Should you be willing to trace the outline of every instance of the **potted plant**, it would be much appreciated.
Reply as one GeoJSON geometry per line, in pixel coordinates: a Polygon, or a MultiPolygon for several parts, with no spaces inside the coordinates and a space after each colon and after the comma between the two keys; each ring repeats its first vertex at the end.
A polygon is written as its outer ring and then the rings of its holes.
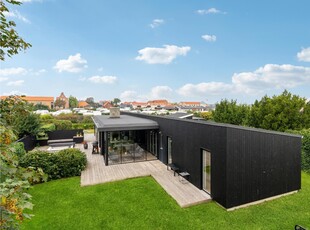
{"type": "Polygon", "coordinates": [[[84,149],[88,149],[88,143],[85,141],[83,141],[83,143],[84,149]]]}

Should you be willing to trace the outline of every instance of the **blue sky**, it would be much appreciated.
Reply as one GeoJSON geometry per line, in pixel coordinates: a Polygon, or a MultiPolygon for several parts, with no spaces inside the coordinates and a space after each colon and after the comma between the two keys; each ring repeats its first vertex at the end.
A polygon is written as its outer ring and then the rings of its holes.
{"type": "Polygon", "coordinates": [[[172,102],[183,101],[204,101],[208,103],[214,103],[224,98],[235,99],[243,103],[252,103],[266,94],[270,96],[281,93],[284,89],[310,99],[310,4],[309,0],[239,1],[229,1],[211,0],[207,1],[169,0],[109,0],[24,0],[23,6],[13,7],[7,17],[15,21],[20,35],[28,42],[32,43],[32,48],[0,63],[0,94],[5,95],[14,93],[41,96],[57,96],[63,91],[67,96],[72,95],[80,99],[94,97],[96,101],[113,99],[117,97],[124,101],[144,101],[152,99],[167,99],[172,102]]]}

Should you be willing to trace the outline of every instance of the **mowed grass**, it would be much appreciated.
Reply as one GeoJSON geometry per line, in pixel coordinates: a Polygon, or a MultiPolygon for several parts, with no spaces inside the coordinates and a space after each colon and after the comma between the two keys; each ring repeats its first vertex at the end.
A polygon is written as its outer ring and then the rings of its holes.
{"type": "Polygon", "coordinates": [[[257,205],[229,212],[225,210],[214,202],[208,203],[187,208],[180,208],[177,204],[156,182],[152,177],[138,178],[87,187],[80,187],[80,178],[76,177],[54,181],[34,186],[30,192],[33,196],[34,207],[32,220],[23,222],[21,229],[90,229],[269,229],[294,229],[295,224],[299,224],[310,230],[310,175],[302,173],[302,190],[296,194],[284,197],[257,205]]]}

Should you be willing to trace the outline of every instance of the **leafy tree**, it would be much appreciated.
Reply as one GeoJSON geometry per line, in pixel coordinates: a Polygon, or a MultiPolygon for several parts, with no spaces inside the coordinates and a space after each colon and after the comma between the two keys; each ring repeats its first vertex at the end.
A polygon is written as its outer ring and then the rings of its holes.
{"type": "Polygon", "coordinates": [[[96,102],[95,102],[93,97],[90,97],[85,100],[91,107],[96,108],[100,107],[100,104],[96,102]]]}
{"type": "Polygon", "coordinates": [[[29,134],[36,135],[37,132],[40,125],[40,121],[38,115],[32,113],[32,105],[18,96],[10,96],[0,101],[0,109],[1,119],[2,123],[12,129],[18,137],[22,137],[29,134]]]}
{"type": "Polygon", "coordinates": [[[114,98],[112,102],[111,100],[111,104],[114,106],[118,106],[121,101],[119,98],[114,98]]]}
{"type": "Polygon", "coordinates": [[[89,105],[91,105],[95,103],[95,102],[93,97],[90,97],[85,100],[89,105]]]}
{"type": "Polygon", "coordinates": [[[248,124],[249,126],[266,129],[270,130],[283,131],[290,129],[295,130],[299,130],[305,127],[309,127],[309,105],[306,104],[306,99],[292,94],[286,90],[280,95],[271,97],[265,96],[259,101],[256,100],[252,107],[249,115],[248,124]]]}
{"type": "Polygon", "coordinates": [[[58,108],[65,108],[66,102],[64,100],[58,99],[57,99],[54,104],[55,107],[58,108]]]}
{"type": "Polygon", "coordinates": [[[78,102],[77,98],[70,95],[69,100],[69,107],[72,108],[77,108],[78,106],[78,102]]]}
{"type": "Polygon", "coordinates": [[[6,4],[19,5],[23,4],[19,1],[15,0],[1,0],[0,3],[0,60],[3,61],[5,60],[5,56],[11,57],[12,56],[19,53],[20,51],[25,50],[31,47],[31,44],[30,44],[26,42],[20,37],[15,29],[16,25],[14,21],[11,21],[7,20],[5,14],[10,12],[6,4]]]}
{"type": "Polygon", "coordinates": [[[238,105],[236,100],[233,100],[229,101],[226,99],[219,102],[221,103],[216,104],[215,110],[213,111],[212,112],[212,116],[214,120],[214,121],[219,122],[232,124],[237,125],[244,125],[247,123],[247,119],[249,111],[249,106],[244,104],[238,105]]]}
{"type": "Polygon", "coordinates": [[[24,168],[19,165],[19,155],[20,151],[19,146],[14,145],[15,136],[11,130],[0,124],[0,172],[1,170],[0,179],[0,229],[17,229],[20,223],[26,218],[32,217],[24,210],[32,209],[31,196],[26,192],[30,187],[30,183],[36,183],[42,180],[45,181],[47,177],[40,168],[36,172],[32,167],[24,168]]]}

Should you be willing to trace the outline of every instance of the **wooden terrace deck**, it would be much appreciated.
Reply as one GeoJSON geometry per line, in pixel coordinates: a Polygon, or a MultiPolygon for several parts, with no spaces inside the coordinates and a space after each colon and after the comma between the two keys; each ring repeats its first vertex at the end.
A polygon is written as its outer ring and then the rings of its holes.
{"type": "Polygon", "coordinates": [[[181,207],[186,207],[210,201],[211,197],[206,193],[204,191],[200,190],[187,181],[183,182],[179,181],[179,176],[174,176],[173,171],[167,170],[167,166],[158,160],[148,161],[133,163],[104,166],[103,156],[98,154],[91,154],[92,147],[91,144],[85,152],[82,145],[78,144],[75,148],[79,148],[87,154],[88,164],[86,168],[82,173],[81,178],[81,186],[85,186],[109,182],[144,176],[152,176],[163,188],[181,207]]]}

